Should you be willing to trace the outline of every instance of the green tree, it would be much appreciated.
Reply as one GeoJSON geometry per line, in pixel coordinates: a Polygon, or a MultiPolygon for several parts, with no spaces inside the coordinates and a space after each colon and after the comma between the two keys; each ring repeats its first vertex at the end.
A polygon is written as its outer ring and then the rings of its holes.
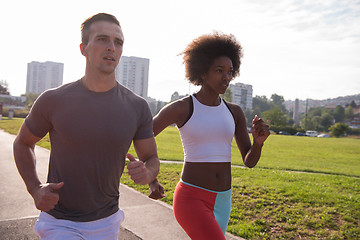
{"type": "Polygon", "coordinates": [[[320,130],[321,130],[325,131],[329,129],[329,128],[333,123],[334,118],[333,117],[330,113],[326,112],[325,112],[321,115],[320,119],[320,123],[318,127],[317,125],[317,129],[320,130]]]}
{"type": "Polygon", "coordinates": [[[351,120],[353,118],[354,114],[354,113],[353,109],[351,105],[349,105],[345,110],[345,120],[351,120]]]}
{"type": "Polygon", "coordinates": [[[335,137],[339,137],[343,135],[347,132],[349,128],[346,124],[342,123],[336,123],[336,124],[330,127],[329,130],[330,130],[332,135],[335,137]]]}
{"type": "Polygon", "coordinates": [[[357,106],[357,105],[353,99],[350,104],[350,105],[352,108],[356,108],[357,106]]]}
{"type": "Polygon", "coordinates": [[[38,98],[39,94],[33,93],[29,93],[21,95],[26,97],[26,101],[25,102],[26,106],[30,109],[37,98],[38,98]]]}
{"type": "Polygon", "coordinates": [[[336,122],[343,122],[345,118],[345,111],[344,107],[340,106],[342,105],[337,105],[334,111],[333,115],[336,122]]]}
{"type": "Polygon", "coordinates": [[[315,108],[311,108],[308,113],[308,116],[310,119],[316,116],[321,116],[322,114],[322,109],[321,107],[317,107],[315,108]]]}
{"type": "MultiPolygon", "coordinates": [[[[327,131],[330,126],[333,125],[334,121],[334,113],[330,110],[323,107],[315,107],[317,108],[312,108],[308,111],[308,115],[307,116],[305,115],[303,119],[301,121],[301,125],[304,129],[308,130],[308,129],[312,130],[323,131],[327,131]],[[305,121],[307,125],[305,127],[305,121]]],[[[341,117],[341,114],[339,114],[339,117],[341,117]]]]}
{"type": "MultiPolygon", "coordinates": [[[[248,109],[245,109],[244,114],[246,118],[248,128],[249,127],[253,126],[252,125],[252,119],[253,119],[255,115],[253,115],[252,111],[248,109]]],[[[260,116],[259,114],[258,116],[260,116]]]]}
{"type": "Polygon", "coordinates": [[[306,130],[319,130],[317,129],[320,124],[321,120],[321,109],[319,108],[311,108],[308,112],[307,116],[306,113],[301,120],[300,125],[300,126],[306,130]]]}
{"type": "Polygon", "coordinates": [[[266,96],[257,96],[253,98],[253,104],[254,114],[261,116],[261,113],[271,109],[271,104],[270,106],[269,101],[266,96]]]}
{"type": "Polygon", "coordinates": [[[319,126],[321,122],[321,116],[315,115],[317,116],[313,116],[310,121],[310,124],[308,129],[319,130],[320,130],[319,127],[319,126]]]}
{"type": "Polygon", "coordinates": [[[279,107],[282,111],[286,112],[286,109],[283,103],[284,103],[285,100],[284,100],[283,96],[278,95],[276,94],[272,94],[270,100],[271,98],[271,100],[274,105],[279,107]]]}
{"type": "Polygon", "coordinates": [[[287,125],[287,120],[286,113],[279,108],[280,107],[276,107],[274,108],[264,112],[263,113],[262,115],[265,120],[270,123],[270,125],[279,127],[283,127],[287,125]]]}
{"type": "Polygon", "coordinates": [[[10,93],[8,89],[8,84],[6,80],[0,80],[0,94],[5,95],[10,95],[10,93]]]}

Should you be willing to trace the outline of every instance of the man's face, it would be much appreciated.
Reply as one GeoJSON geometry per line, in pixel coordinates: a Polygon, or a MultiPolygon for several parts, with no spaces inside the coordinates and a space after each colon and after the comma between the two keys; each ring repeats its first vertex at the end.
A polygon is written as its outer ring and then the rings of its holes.
{"type": "Polygon", "coordinates": [[[113,73],[115,69],[119,62],[123,49],[124,37],[121,28],[117,25],[113,23],[105,21],[98,21],[91,24],[89,31],[89,37],[87,45],[81,44],[81,53],[85,56],[87,61],[86,63],[88,67],[94,68],[103,73],[113,73]]]}

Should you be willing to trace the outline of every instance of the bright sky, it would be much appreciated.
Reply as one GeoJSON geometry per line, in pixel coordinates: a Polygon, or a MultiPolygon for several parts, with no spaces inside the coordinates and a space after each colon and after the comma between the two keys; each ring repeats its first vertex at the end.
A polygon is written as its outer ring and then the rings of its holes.
{"type": "Polygon", "coordinates": [[[274,92],[288,100],[312,98],[323,99],[356,94],[360,93],[360,0],[223,0],[219,1],[207,0],[131,0],[123,1],[119,0],[85,1],[13,0],[1,4],[0,13],[0,79],[8,82],[11,95],[19,95],[25,93],[26,85],[27,63],[34,61],[51,61],[64,63],[64,84],[81,78],[84,74],[85,60],[79,51],[80,35],[80,25],[86,18],[99,12],[111,13],[119,19],[125,36],[124,56],[136,56],[150,59],[149,86],[148,96],[163,101],[169,101],[171,94],[177,91],[181,94],[193,93],[197,88],[190,86],[184,76],[184,67],[180,53],[190,41],[202,34],[211,33],[215,30],[236,35],[245,50],[239,77],[233,81],[253,85],[253,95],[264,95],[269,98],[274,92]]]}

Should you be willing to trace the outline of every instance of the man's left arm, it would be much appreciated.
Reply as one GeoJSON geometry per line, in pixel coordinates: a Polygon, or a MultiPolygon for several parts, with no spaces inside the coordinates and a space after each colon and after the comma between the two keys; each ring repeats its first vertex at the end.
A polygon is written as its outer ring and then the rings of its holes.
{"type": "Polygon", "coordinates": [[[130,161],[127,167],[128,168],[128,172],[132,179],[136,184],[140,184],[144,185],[149,184],[154,181],[159,172],[160,163],[158,158],[155,139],[154,137],[143,139],[132,141],[139,160],[136,160],[132,155],[128,153],[127,157],[130,161]]]}

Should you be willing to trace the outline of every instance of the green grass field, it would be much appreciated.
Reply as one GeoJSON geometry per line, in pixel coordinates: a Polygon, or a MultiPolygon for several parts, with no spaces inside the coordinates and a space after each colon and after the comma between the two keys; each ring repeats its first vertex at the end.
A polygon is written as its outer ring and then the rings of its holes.
{"type": "MultiPolygon", "coordinates": [[[[264,145],[262,158],[256,167],[252,169],[233,167],[232,171],[233,179],[233,202],[228,231],[235,235],[248,239],[360,239],[360,140],[348,138],[318,138],[271,135],[264,145]]],[[[169,126],[165,131],[156,137],[159,159],[182,161],[183,153],[180,139],[177,129],[169,126]]],[[[171,205],[173,193],[180,176],[182,164],[161,164],[160,174],[158,178],[166,190],[166,197],[162,200],[171,205]]],[[[16,134],[23,119],[16,119],[8,120],[4,118],[0,123],[0,127],[11,133],[16,134]]],[[[148,190],[147,186],[134,185],[126,172],[120,181],[146,194],[148,190]]],[[[235,143],[232,150],[233,154],[232,161],[234,165],[244,166],[235,143]]],[[[41,141],[39,145],[49,148],[48,137],[41,141]]],[[[135,154],[132,147],[129,152],[135,154]]]]}
{"type": "MultiPolygon", "coordinates": [[[[264,145],[261,160],[256,167],[261,168],[300,171],[331,174],[360,177],[360,140],[349,138],[322,138],[302,137],[279,135],[270,135],[264,145]]],[[[164,133],[160,133],[156,138],[157,146],[160,159],[183,161],[183,153],[180,136],[176,127],[168,127],[164,133]]],[[[236,145],[235,141],[232,142],[232,164],[237,165],[244,166],[242,160],[240,153],[236,145]]],[[[133,148],[130,152],[134,153],[133,148]]]]}

